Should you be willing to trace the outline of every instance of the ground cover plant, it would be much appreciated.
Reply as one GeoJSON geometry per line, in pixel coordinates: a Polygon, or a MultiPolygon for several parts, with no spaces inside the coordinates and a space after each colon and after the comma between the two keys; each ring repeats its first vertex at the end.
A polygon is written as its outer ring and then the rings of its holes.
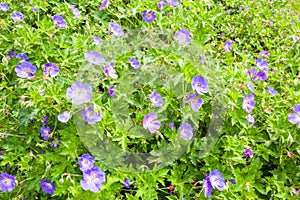
{"type": "Polygon", "coordinates": [[[125,0],[53,1],[12,1],[0,1],[0,119],[0,199],[7,199],[162,199],[178,200],[207,199],[299,199],[300,181],[300,64],[299,53],[300,43],[299,2],[268,0],[244,1],[180,0],[134,1],[125,0]]]}

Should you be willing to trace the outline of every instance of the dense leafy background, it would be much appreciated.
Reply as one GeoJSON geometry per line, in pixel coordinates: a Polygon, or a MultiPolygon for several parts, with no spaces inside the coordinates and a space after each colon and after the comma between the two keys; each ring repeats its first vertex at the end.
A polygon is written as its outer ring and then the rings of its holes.
{"type": "MultiPolygon", "coordinates": [[[[196,199],[203,199],[202,181],[207,173],[214,169],[219,169],[226,180],[235,179],[236,184],[227,183],[228,188],[224,192],[214,191],[211,199],[300,199],[292,190],[300,188],[300,145],[300,129],[288,121],[287,117],[295,104],[300,103],[299,42],[293,42],[292,35],[300,36],[299,30],[300,24],[296,13],[300,6],[297,2],[283,1],[244,1],[234,0],[222,1],[222,5],[216,1],[191,1],[185,0],[177,7],[166,6],[160,11],[157,7],[158,2],[145,0],[133,1],[113,0],[107,9],[99,11],[100,2],[95,0],[85,1],[13,1],[7,2],[11,9],[7,12],[0,12],[0,81],[0,110],[1,154],[0,169],[17,177],[18,185],[11,193],[0,193],[1,199],[96,199],[196,199]],[[199,158],[192,144],[188,152],[172,165],[161,170],[143,174],[123,173],[97,163],[107,175],[107,179],[99,193],[94,193],[82,190],[80,185],[81,175],[77,161],[78,157],[87,151],[77,135],[75,127],[71,119],[66,125],[57,120],[57,115],[72,108],[72,103],[65,96],[66,89],[76,80],[77,69],[84,64],[84,53],[89,50],[95,48],[91,37],[96,35],[104,40],[109,37],[108,24],[111,20],[117,22],[126,30],[141,28],[162,27],[176,31],[182,28],[189,30],[195,43],[202,46],[213,55],[213,60],[223,71],[226,87],[227,110],[222,135],[214,149],[204,158],[199,158]],[[246,113],[242,108],[243,95],[251,93],[245,84],[252,82],[247,73],[248,69],[255,67],[255,62],[261,51],[267,51],[271,54],[267,60],[270,68],[274,68],[274,72],[268,71],[268,80],[254,82],[256,104],[252,114],[257,125],[256,129],[245,121],[246,113]],[[37,79],[30,80],[18,78],[13,70],[20,60],[14,58],[8,61],[9,50],[28,54],[30,62],[38,67],[37,79]],[[43,79],[42,74],[43,65],[48,62],[55,62],[61,69],[59,77],[43,79]],[[45,142],[40,136],[41,118],[49,115],[49,124],[53,133],[52,138],[45,142]],[[55,193],[51,196],[44,193],[39,187],[42,177],[51,180],[55,186],[55,193]],[[56,29],[51,19],[54,14],[61,14],[67,21],[67,29],[56,29]],[[142,10],[153,10],[158,18],[149,25],[141,19],[142,10]],[[21,11],[25,16],[25,21],[15,24],[10,16],[13,11],[21,11]],[[225,52],[223,46],[226,40],[234,40],[232,52],[225,52]],[[75,18],[71,11],[72,2],[81,12],[81,19],[75,18]],[[252,159],[246,158],[242,153],[245,148],[253,149],[254,155],[252,159]],[[51,148],[50,143],[58,138],[63,142],[58,149],[51,148]],[[271,96],[267,90],[267,86],[272,86],[278,91],[279,95],[271,96]],[[123,185],[124,177],[133,181],[130,189],[125,189],[123,185]],[[175,195],[171,195],[168,189],[169,185],[175,185],[175,195]],[[38,7],[38,12],[33,12],[32,7],[38,7]],[[40,95],[40,90],[44,91],[44,96],[40,95]],[[34,117],[35,121],[30,121],[29,117],[34,117]],[[289,157],[288,152],[294,153],[289,157]],[[274,23],[270,24],[271,17],[274,23]],[[249,5],[249,10],[244,8],[249,5]]],[[[110,84],[103,84],[101,93],[106,93],[110,84]]],[[[147,150],[150,146],[146,142],[139,147],[147,150]]],[[[125,69],[116,67],[119,74],[125,69]]]]}

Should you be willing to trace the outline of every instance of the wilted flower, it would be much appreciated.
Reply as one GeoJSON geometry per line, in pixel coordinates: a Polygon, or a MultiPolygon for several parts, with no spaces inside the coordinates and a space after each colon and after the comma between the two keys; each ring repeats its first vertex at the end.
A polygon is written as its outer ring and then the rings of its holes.
{"type": "Polygon", "coordinates": [[[113,68],[114,64],[113,63],[109,63],[109,65],[108,63],[104,70],[105,75],[110,77],[114,79],[117,79],[118,78],[118,74],[117,76],[115,69],[113,68]]]}
{"type": "Polygon", "coordinates": [[[298,124],[298,128],[300,128],[300,104],[296,104],[293,108],[295,112],[296,113],[289,114],[288,117],[288,121],[292,123],[293,124],[298,124]]]}
{"type": "Polygon", "coordinates": [[[94,163],[95,163],[94,157],[89,154],[83,154],[82,156],[78,158],[78,162],[80,169],[80,170],[84,172],[93,168],[94,167],[94,163]]]}
{"type": "Polygon", "coordinates": [[[180,29],[179,31],[175,32],[174,37],[174,38],[179,44],[184,46],[185,45],[189,44],[191,41],[190,32],[188,30],[184,29],[180,29]]]}
{"type": "Polygon", "coordinates": [[[253,157],[253,152],[249,149],[245,149],[243,152],[243,153],[246,157],[251,158],[253,157]]]}
{"type": "Polygon", "coordinates": [[[112,84],[109,88],[108,93],[111,98],[113,95],[115,95],[115,92],[114,87],[112,84]]]}
{"type": "Polygon", "coordinates": [[[85,58],[90,64],[95,65],[100,65],[104,64],[104,60],[105,61],[103,56],[99,53],[95,51],[87,51],[84,55],[85,58]]]}
{"type": "Polygon", "coordinates": [[[248,123],[253,124],[254,122],[254,117],[253,116],[249,114],[249,115],[246,116],[246,119],[248,123]]]}
{"type": "Polygon", "coordinates": [[[28,55],[25,53],[21,53],[19,54],[18,55],[17,53],[16,58],[21,59],[25,59],[23,60],[28,61],[28,55]]]}
{"type": "Polygon", "coordinates": [[[225,188],[225,180],[222,175],[222,173],[218,170],[217,169],[212,171],[211,171],[209,175],[209,179],[212,187],[215,189],[215,188],[219,190],[219,191],[223,191],[225,188]]]}
{"type": "Polygon", "coordinates": [[[63,29],[65,28],[67,24],[66,23],[66,22],[62,16],[56,14],[56,16],[55,14],[52,18],[53,24],[54,22],[55,27],[63,29]]]}
{"type": "Polygon", "coordinates": [[[268,92],[272,95],[274,96],[275,95],[279,93],[272,87],[270,86],[266,87],[268,88],[268,92]]]}
{"type": "Polygon", "coordinates": [[[10,9],[8,5],[9,4],[1,3],[0,6],[0,10],[5,12],[9,10],[10,9]]]}
{"type": "Polygon", "coordinates": [[[152,11],[150,11],[144,10],[142,15],[142,19],[148,23],[149,23],[155,20],[156,18],[156,16],[154,12],[152,11]]]}
{"type": "Polygon", "coordinates": [[[51,181],[47,180],[40,180],[41,183],[40,186],[44,192],[51,195],[53,194],[55,189],[54,185],[51,181]]]}
{"type": "Polygon", "coordinates": [[[130,188],[130,182],[132,182],[128,179],[126,178],[125,177],[124,182],[123,184],[125,188],[130,188]]]}
{"type": "Polygon", "coordinates": [[[247,72],[250,77],[254,76],[256,73],[256,69],[255,68],[251,68],[250,70],[249,68],[247,72]]]}
{"type": "Polygon", "coordinates": [[[230,8],[229,10],[226,10],[226,13],[229,14],[233,12],[230,8]]]}
{"type": "Polygon", "coordinates": [[[43,126],[43,128],[42,126],[40,130],[41,138],[42,136],[44,140],[48,140],[49,139],[49,135],[51,132],[50,127],[43,126]]]}
{"type": "Polygon", "coordinates": [[[189,95],[185,101],[185,103],[190,103],[193,111],[197,112],[200,108],[202,106],[203,100],[200,98],[198,98],[198,94],[192,94],[190,95],[189,95]]]}
{"type": "Polygon", "coordinates": [[[31,63],[27,61],[23,61],[21,64],[21,65],[16,66],[15,71],[16,72],[18,77],[23,78],[33,78],[35,76],[36,70],[37,70],[35,66],[31,63]]]}
{"type": "Polygon", "coordinates": [[[247,83],[247,85],[248,89],[252,92],[254,92],[254,87],[252,83],[247,83]]]}
{"type": "Polygon", "coordinates": [[[195,90],[198,94],[202,94],[207,93],[209,89],[208,86],[207,82],[206,81],[202,76],[197,75],[193,77],[191,85],[192,85],[193,90],[195,90]]]}
{"type": "Polygon", "coordinates": [[[73,5],[72,8],[72,12],[76,18],[80,18],[81,17],[80,12],[80,10],[73,5]]]}
{"type": "Polygon", "coordinates": [[[49,120],[48,121],[48,116],[46,116],[42,118],[40,122],[43,124],[48,124],[49,120]]]}
{"type": "Polygon", "coordinates": [[[88,170],[83,173],[83,178],[80,182],[80,184],[83,190],[89,190],[93,192],[96,192],[100,191],[101,188],[103,183],[105,182],[106,176],[104,172],[98,167],[94,167],[88,170]]]}
{"type": "Polygon", "coordinates": [[[151,103],[152,101],[153,106],[157,107],[162,106],[164,102],[160,94],[155,91],[153,91],[149,96],[151,103]]]}
{"type": "Polygon", "coordinates": [[[158,4],[158,9],[162,10],[163,8],[164,6],[165,8],[166,4],[164,0],[160,0],[158,4]]]}
{"type": "Polygon", "coordinates": [[[2,172],[0,175],[0,190],[4,192],[9,192],[11,191],[16,187],[15,182],[16,181],[15,177],[5,172],[2,172]]]}
{"type": "Polygon", "coordinates": [[[146,115],[145,116],[143,120],[143,126],[144,128],[149,130],[151,132],[149,133],[154,133],[159,129],[161,124],[159,120],[156,119],[158,118],[156,113],[150,113],[146,115]]]}
{"type": "Polygon", "coordinates": [[[112,34],[112,35],[117,36],[123,36],[124,34],[124,33],[120,25],[114,22],[110,22],[109,25],[109,29],[112,34]]]}
{"type": "Polygon", "coordinates": [[[96,45],[104,43],[103,42],[101,38],[97,36],[93,36],[92,38],[94,42],[96,45]]]}
{"type": "Polygon", "coordinates": [[[71,116],[71,111],[67,111],[63,112],[63,113],[58,115],[58,120],[63,123],[67,123],[69,120],[71,116]]]}
{"type": "Polygon", "coordinates": [[[224,44],[224,48],[226,52],[230,52],[232,50],[232,46],[234,42],[232,41],[226,41],[224,44]]]}
{"type": "Polygon", "coordinates": [[[256,66],[261,70],[265,72],[268,71],[268,65],[267,61],[263,60],[262,58],[258,58],[255,63],[256,63],[256,66]]]}
{"type": "Polygon", "coordinates": [[[166,0],[167,4],[171,5],[169,6],[177,7],[179,4],[180,3],[176,0],[166,0]]]}
{"type": "Polygon", "coordinates": [[[255,81],[259,80],[264,81],[267,79],[267,76],[265,72],[258,72],[253,76],[252,80],[255,81]]]}
{"type": "Polygon", "coordinates": [[[59,140],[56,140],[52,142],[51,142],[50,146],[54,148],[58,148],[60,146],[61,142],[61,140],[57,139],[59,140]]]}
{"type": "Polygon", "coordinates": [[[71,98],[72,99],[72,103],[76,105],[80,105],[81,104],[90,102],[92,99],[92,89],[91,85],[87,83],[83,83],[79,81],[75,81],[77,82],[72,83],[71,87],[67,88],[66,95],[67,98],[71,98]]]}
{"type": "Polygon", "coordinates": [[[246,112],[251,113],[252,113],[252,111],[256,103],[254,100],[254,95],[253,93],[249,95],[246,95],[245,93],[242,105],[242,108],[246,110],[246,112]]]}
{"type": "Polygon", "coordinates": [[[106,6],[107,8],[109,4],[109,0],[104,0],[100,6],[99,9],[100,11],[106,8],[106,6]]]}
{"type": "Polygon", "coordinates": [[[209,179],[209,175],[206,175],[205,179],[203,181],[203,185],[202,185],[204,193],[204,196],[207,197],[211,197],[211,195],[213,188],[211,184],[209,179]]]}
{"type": "Polygon", "coordinates": [[[138,60],[135,58],[129,58],[129,62],[130,62],[132,68],[136,69],[140,68],[140,64],[138,60]]]}
{"type": "Polygon", "coordinates": [[[11,50],[9,51],[10,55],[6,57],[9,59],[10,59],[16,56],[17,54],[16,55],[15,51],[11,50]]]}
{"type": "Polygon", "coordinates": [[[99,121],[101,121],[102,117],[102,116],[101,112],[97,113],[95,112],[93,107],[87,107],[89,108],[84,108],[82,111],[82,118],[85,122],[86,120],[88,124],[95,124],[99,121]]]}
{"type": "Polygon", "coordinates": [[[15,12],[11,14],[12,19],[16,22],[19,22],[24,20],[24,15],[20,12],[15,12]]]}
{"type": "Polygon", "coordinates": [[[48,63],[47,62],[44,66],[44,68],[43,72],[45,75],[49,75],[53,77],[57,76],[58,75],[60,70],[59,69],[57,65],[51,62],[48,63]]]}
{"type": "Polygon", "coordinates": [[[259,56],[264,57],[269,57],[269,52],[267,51],[261,51],[259,54],[259,56]]]}
{"type": "Polygon", "coordinates": [[[182,139],[187,140],[191,140],[193,136],[193,129],[191,125],[187,123],[183,123],[179,128],[179,132],[182,139]]]}

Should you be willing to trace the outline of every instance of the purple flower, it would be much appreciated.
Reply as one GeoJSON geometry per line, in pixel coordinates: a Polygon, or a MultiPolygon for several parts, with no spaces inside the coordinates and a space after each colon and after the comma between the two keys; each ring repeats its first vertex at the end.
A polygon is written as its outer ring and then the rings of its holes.
{"type": "Polygon", "coordinates": [[[2,155],[3,155],[0,151],[0,161],[2,161],[3,160],[2,155]]]}
{"type": "Polygon", "coordinates": [[[233,12],[230,8],[229,10],[226,10],[226,13],[229,14],[233,12]]]}
{"type": "Polygon", "coordinates": [[[135,58],[129,58],[129,62],[130,62],[132,68],[136,69],[140,68],[140,64],[138,60],[135,58]]]}
{"type": "Polygon", "coordinates": [[[124,181],[123,186],[124,184],[124,187],[129,189],[130,187],[130,183],[131,181],[129,179],[125,178],[124,181]]]}
{"type": "Polygon", "coordinates": [[[293,37],[292,35],[293,42],[298,42],[299,41],[299,37],[298,37],[294,35],[293,37]]]}
{"type": "Polygon", "coordinates": [[[36,118],[33,117],[30,117],[29,120],[32,121],[36,118]]]}
{"type": "Polygon", "coordinates": [[[9,4],[1,3],[0,6],[0,10],[4,11],[5,12],[9,10],[10,9],[8,5],[9,4]]]}
{"type": "Polygon", "coordinates": [[[149,96],[151,103],[152,101],[153,106],[158,107],[162,106],[164,102],[160,94],[155,91],[153,91],[149,96]]]}
{"type": "Polygon", "coordinates": [[[252,92],[250,95],[246,95],[245,93],[242,105],[242,108],[246,110],[246,112],[251,113],[252,113],[252,111],[256,103],[254,100],[254,95],[252,92]]]}
{"type": "Polygon", "coordinates": [[[185,101],[185,103],[190,103],[193,111],[197,112],[200,108],[202,106],[203,100],[200,98],[198,98],[198,94],[192,94],[190,95],[189,95],[185,101]]]}
{"type": "Polygon", "coordinates": [[[107,8],[109,4],[109,0],[104,0],[100,6],[99,9],[100,11],[106,8],[106,6],[107,8]]]}
{"type": "Polygon", "coordinates": [[[296,104],[293,108],[295,112],[296,113],[289,114],[288,117],[288,121],[292,123],[293,124],[298,124],[298,128],[300,128],[300,104],[296,104]]]}
{"type": "Polygon", "coordinates": [[[243,8],[241,7],[239,7],[239,11],[243,11],[243,8]]]}
{"type": "Polygon", "coordinates": [[[174,129],[174,122],[171,122],[169,125],[169,129],[170,127],[173,131],[174,129]]]}
{"type": "Polygon", "coordinates": [[[225,45],[223,46],[226,52],[230,52],[232,50],[232,46],[234,42],[232,41],[227,41],[223,44],[225,45]]]}
{"type": "Polygon", "coordinates": [[[248,72],[247,72],[250,77],[254,76],[256,73],[256,69],[254,68],[248,69],[248,72]]]}
{"type": "Polygon", "coordinates": [[[247,10],[249,10],[251,8],[248,6],[243,7],[247,10]]]}
{"type": "Polygon", "coordinates": [[[53,24],[54,22],[55,27],[63,29],[66,28],[66,24],[67,26],[66,22],[62,16],[56,14],[56,16],[55,14],[52,18],[53,24]]]}
{"type": "Polygon", "coordinates": [[[110,97],[114,96],[115,94],[114,86],[112,84],[109,88],[108,93],[110,97]]]}
{"type": "Polygon", "coordinates": [[[174,38],[179,44],[183,46],[188,44],[192,42],[191,41],[190,32],[188,30],[184,29],[180,29],[179,31],[175,32],[174,37],[174,38]]]}
{"type": "Polygon", "coordinates": [[[57,76],[58,75],[60,70],[59,71],[58,65],[57,67],[54,63],[50,62],[51,63],[46,63],[44,66],[43,72],[45,75],[49,75],[53,77],[57,76]]]}
{"type": "Polygon", "coordinates": [[[33,13],[34,12],[37,12],[39,10],[37,9],[39,8],[36,7],[32,8],[33,13]]]}
{"type": "Polygon", "coordinates": [[[180,135],[182,139],[187,140],[191,140],[193,136],[193,129],[191,125],[187,123],[183,123],[179,128],[180,135]]]}
{"type": "Polygon", "coordinates": [[[271,17],[270,20],[270,25],[273,25],[273,21],[271,17]]]}
{"type": "Polygon", "coordinates": [[[113,63],[109,63],[109,65],[108,63],[104,70],[105,75],[110,77],[114,79],[118,78],[118,74],[117,76],[115,69],[113,68],[114,64],[113,63]]]}
{"type": "Polygon", "coordinates": [[[103,56],[99,53],[96,51],[87,51],[84,55],[85,58],[90,64],[95,65],[100,65],[104,64],[104,60],[105,61],[103,56]]]}
{"type": "Polygon", "coordinates": [[[256,66],[261,70],[265,72],[268,71],[268,65],[267,61],[263,60],[262,58],[258,58],[255,63],[256,63],[256,66]]]}
{"type": "Polygon", "coordinates": [[[81,104],[90,102],[92,99],[92,89],[91,85],[87,83],[83,83],[79,81],[75,81],[77,82],[72,83],[71,87],[67,88],[66,95],[67,98],[71,98],[72,99],[72,103],[76,105],[80,105],[81,104]]]}
{"type": "Polygon", "coordinates": [[[197,75],[193,77],[191,85],[192,85],[193,90],[195,90],[198,94],[202,94],[207,93],[209,89],[208,86],[207,81],[201,76],[197,75]]]}
{"type": "Polygon", "coordinates": [[[47,180],[40,180],[41,184],[40,185],[41,189],[46,193],[51,195],[53,194],[55,189],[54,185],[51,181],[47,180]]]}
{"type": "Polygon", "coordinates": [[[42,136],[44,140],[48,140],[49,139],[49,135],[51,132],[50,127],[43,126],[43,128],[42,126],[40,130],[41,138],[42,136]]]}
{"type": "Polygon", "coordinates": [[[80,184],[83,190],[89,190],[93,192],[96,192],[100,191],[101,188],[103,183],[105,182],[106,176],[104,172],[98,167],[94,167],[88,170],[83,173],[83,178],[80,182],[80,184]]]}
{"type": "Polygon", "coordinates": [[[16,66],[15,71],[18,77],[23,78],[33,78],[35,75],[37,68],[31,63],[27,61],[23,61],[21,64],[21,65],[16,66]]]}
{"type": "Polygon", "coordinates": [[[67,123],[71,117],[71,111],[67,111],[63,112],[63,113],[58,115],[58,117],[57,117],[59,121],[63,123],[67,123]]]}
{"type": "Polygon", "coordinates": [[[166,6],[166,4],[164,0],[160,0],[158,4],[158,9],[160,10],[164,9],[162,8],[166,6]]]}
{"type": "Polygon", "coordinates": [[[101,38],[97,36],[93,36],[92,38],[94,42],[96,45],[104,43],[103,42],[101,38]]]}
{"type": "Polygon", "coordinates": [[[46,116],[42,118],[40,122],[43,124],[48,124],[48,116],[46,116]]]}
{"type": "Polygon", "coordinates": [[[211,184],[209,179],[209,175],[206,175],[205,179],[203,179],[203,184],[202,188],[203,186],[204,196],[207,197],[211,197],[211,195],[213,188],[211,184]]]}
{"type": "Polygon", "coordinates": [[[17,53],[16,58],[21,59],[25,59],[23,60],[28,61],[28,55],[25,53],[21,53],[19,54],[18,55],[17,53]]]}
{"type": "Polygon", "coordinates": [[[16,186],[15,181],[16,181],[15,177],[5,172],[2,172],[0,175],[0,190],[4,192],[9,192],[13,190],[16,186]]]}
{"type": "Polygon", "coordinates": [[[42,90],[40,90],[39,93],[41,96],[44,96],[44,91],[42,90]]]}
{"type": "Polygon", "coordinates": [[[248,123],[253,124],[254,122],[254,117],[249,114],[249,115],[246,116],[246,119],[248,123]]]}
{"type": "Polygon", "coordinates": [[[236,181],[234,179],[230,179],[229,182],[233,183],[231,184],[236,184],[236,181]]]}
{"type": "Polygon", "coordinates": [[[294,25],[295,23],[295,21],[293,20],[291,20],[291,24],[294,25]]]}
{"type": "Polygon", "coordinates": [[[94,107],[92,106],[93,107],[84,108],[82,111],[82,118],[85,122],[86,120],[88,124],[95,124],[99,121],[101,121],[102,117],[102,116],[101,112],[97,113],[94,111],[94,107]]]}
{"type": "Polygon", "coordinates": [[[259,56],[264,57],[269,57],[269,52],[267,51],[261,51],[259,54],[259,56]]]}
{"type": "Polygon", "coordinates": [[[243,152],[243,153],[246,157],[251,158],[253,157],[253,152],[249,149],[245,149],[243,152]]]}
{"type": "Polygon", "coordinates": [[[270,86],[266,87],[268,88],[268,92],[272,95],[274,96],[275,95],[279,93],[272,87],[270,86]]]}
{"type": "Polygon", "coordinates": [[[83,154],[82,156],[78,158],[78,163],[80,167],[80,170],[84,172],[93,168],[94,166],[94,161],[95,163],[94,157],[89,154],[83,154]]]}
{"type": "Polygon", "coordinates": [[[17,54],[16,55],[15,51],[11,50],[9,51],[10,55],[6,57],[9,59],[10,59],[16,56],[17,54]]]}
{"type": "Polygon", "coordinates": [[[112,34],[112,35],[117,36],[123,36],[124,34],[124,33],[120,25],[114,22],[110,22],[109,25],[109,29],[112,34]]]}
{"type": "Polygon", "coordinates": [[[154,12],[150,11],[144,10],[142,15],[142,19],[148,23],[149,23],[155,20],[156,18],[156,16],[154,12]]]}
{"type": "Polygon", "coordinates": [[[79,8],[78,10],[73,4],[72,8],[72,12],[76,18],[80,18],[81,17],[80,12],[79,8]]]}
{"type": "Polygon", "coordinates": [[[20,12],[15,12],[11,14],[11,16],[14,21],[15,22],[19,22],[24,20],[24,15],[20,12]]]}
{"type": "Polygon", "coordinates": [[[212,171],[211,171],[209,175],[209,179],[212,187],[215,189],[215,188],[219,190],[219,191],[223,191],[225,188],[225,180],[222,176],[222,173],[218,170],[217,169],[212,171]]]}
{"type": "Polygon", "coordinates": [[[263,72],[258,72],[253,76],[252,80],[255,81],[259,80],[263,81],[267,79],[267,75],[263,72]]]}
{"type": "Polygon", "coordinates": [[[156,113],[150,113],[146,115],[145,116],[143,120],[143,126],[144,128],[149,130],[151,132],[149,133],[154,133],[159,129],[161,124],[159,120],[156,119],[158,118],[156,113]]]}
{"type": "Polygon", "coordinates": [[[53,141],[50,145],[51,147],[55,148],[59,148],[60,144],[61,144],[61,140],[58,139],[58,140],[53,141]]]}
{"type": "Polygon", "coordinates": [[[166,0],[167,4],[171,5],[169,6],[177,7],[179,4],[180,3],[176,1],[178,0],[166,0]]]}
{"type": "Polygon", "coordinates": [[[254,87],[252,83],[247,83],[247,85],[248,89],[252,92],[254,92],[254,87]]]}

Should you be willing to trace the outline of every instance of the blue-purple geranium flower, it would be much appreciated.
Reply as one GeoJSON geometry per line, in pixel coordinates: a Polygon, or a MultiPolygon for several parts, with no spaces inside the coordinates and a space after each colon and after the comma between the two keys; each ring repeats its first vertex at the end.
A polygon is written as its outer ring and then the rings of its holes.
{"type": "Polygon", "coordinates": [[[179,128],[179,132],[182,139],[187,140],[191,140],[193,136],[193,129],[191,125],[187,123],[183,123],[179,128]]]}
{"type": "Polygon", "coordinates": [[[259,56],[264,57],[269,57],[269,52],[267,51],[261,51],[259,54],[259,56]]]}
{"type": "Polygon", "coordinates": [[[41,137],[43,137],[44,140],[48,140],[49,138],[49,136],[51,132],[50,127],[46,126],[42,126],[44,127],[41,127],[40,131],[41,137]]]}
{"type": "Polygon", "coordinates": [[[164,0],[160,0],[158,4],[158,9],[160,10],[164,9],[162,8],[166,6],[166,4],[164,0]]]}
{"type": "Polygon", "coordinates": [[[166,3],[173,7],[177,7],[179,4],[180,3],[176,0],[166,0],[166,3]]]}
{"type": "Polygon", "coordinates": [[[214,189],[218,189],[219,191],[223,191],[225,188],[225,183],[226,183],[224,178],[223,178],[222,174],[219,170],[215,169],[216,170],[211,171],[209,175],[209,178],[211,185],[214,189]]]}
{"type": "Polygon", "coordinates": [[[202,94],[207,93],[209,89],[208,86],[207,81],[201,76],[197,75],[193,77],[191,85],[192,85],[193,90],[195,90],[198,94],[202,94]]]}
{"type": "Polygon", "coordinates": [[[169,128],[173,130],[174,130],[174,122],[170,122],[172,123],[169,123],[169,128]]]}
{"type": "Polygon", "coordinates": [[[185,103],[190,103],[191,106],[193,111],[197,112],[200,108],[202,105],[203,101],[200,97],[199,99],[198,96],[200,94],[192,94],[190,95],[186,98],[185,103]]]}
{"type": "Polygon", "coordinates": [[[277,95],[278,93],[273,87],[269,86],[267,87],[268,89],[269,94],[271,94],[273,96],[277,95]]]}
{"type": "Polygon", "coordinates": [[[100,6],[99,9],[100,11],[106,8],[106,6],[107,8],[109,4],[109,0],[104,0],[100,6]]]}
{"type": "Polygon", "coordinates": [[[226,41],[224,44],[224,48],[226,52],[230,52],[232,50],[232,46],[234,42],[232,41],[226,41]]]}
{"type": "Polygon", "coordinates": [[[266,74],[267,73],[260,71],[262,72],[256,72],[252,79],[254,81],[255,81],[259,80],[264,81],[268,78],[266,74]]]}
{"type": "Polygon", "coordinates": [[[90,64],[95,65],[100,65],[104,64],[105,60],[103,56],[99,53],[96,51],[87,51],[84,55],[85,58],[90,64]]]}
{"type": "Polygon", "coordinates": [[[67,98],[71,98],[72,99],[72,103],[76,105],[80,105],[81,104],[90,102],[92,99],[92,89],[91,85],[87,83],[83,83],[79,81],[75,81],[77,82],[72,83],[71,87],[67,88],[66,95],[67,98]]]}
{"type": "Polygon", "coordinates": [[[295,113],[292,113],[288,115],[288,121],[292,123],[293,124],[298,124],[298,128],[300,128],[300,104],[296,104],[293,108],[295,113]]]}
{"type": "Polygon", "coordinates": [[[132,68],[136,69],[140,68],[140,64],[138,60],[135,58],[129,58],[129,62],[130,62],[132,68]]]}
{"type": "Polygon", "coordinates": [[[144,10],[142,15],[142,19],[148,23],[149,23],[155,20],[156,18],[156,16],[154,12],[152,11],[144,10]]]}
{"type": "Polygon", "coordinates": [[[124,181],[123,186],[124,184],[124,187],[129,189],[130,187],[130,183],[131,181],[129,179],[125,178],[124,181]]]}
{"type": "Polygon", "coordinates": [[[249,115],[246,116],[246,119],[249,124],[254,124],[254,117],[253,116],[249,114],[249,115]]]}
{"type": "Polygon", "coordinates": [[[114,22],[110,22],[109,25],[109,29],[112,35],[117,36],[123,36],[124,34],[122,27],[118,24],[114,22]]]}
{"type": "Polygon", "coordinates": [[[97,44],[102,44],[103,43],[102,39],[98,36],[92,36],[92,38],[94,42],[94,44],[99,45],[97,44]]]}
{"type": "Polygon", "coordinates": [[[52,18],[52,20],[56,28],[60,28],[62,29],[66,28],[67,23],[66,23],[65,19],[61,16],[56,14],[56,16],[55,14],[52,18]]]}
{"type": "Polygon", "coordinates": [[[56,140],[52,142],[51,142],[50,146],[54,148],[59,148],[60,144],[61,144],[61,140],[58,139],[56,140]]]}
{"type": "Polygon", "coordinates": [[[16,186],[15,181],[16,181],[15,177],[5,172],[2,172],[0,175],[0,190],[4,192],[9,192],[13,190],[16,186]]]}
{"type": "Polygon", "coordinates": [[[27,61],[23,61],[21,64],[21,65],[16,66],[15,71],[18,77],[23,78],[33,78],[35,75],[37,68],[31,63],[27,61]]]}
{"type": "Polygon", "coordinates": [[[253,157],[253,152],[249,149],[245,149],[243,152],[243,153],[246,157],[251,158],[253,157]]]}
{"type": "Polygon", "coordinates": [[[243,99],[242,108],[245,110],[247,111],[245,112],[252,113],[252,111],[256,103],[254,100],[254,94],[252,93],[248,95],[245,94],[243,99]]]}
{"type": "Polygon", "coordinates": [[[26,60],[24,61],[28,61],[28,55],[25,53],[19,53],[21,54],[17,54],[16,57],[16,58],[26,60]]]}
{"type": "Polygon", "coordinates": [[[164,102],[160,94],[155,91],[154,91],[149,95],[150,101],[151,101],[153,106],[158,107],[162,106],[164,102]]]}
{"type": "Polygon", "coordinates": [[[14,21],[15,22],[19,22],[24,20],[24,15],[20,12],[13,12],[11,15],[11,16],[14,21]]]}
{"type": "Polygon", "coordinates": [[[106,177],[105,173],[98,167],[94,167],[88,170],[83,173],[83,178],[80,182],[80,184],[83,190],[89,190],[93,192],[97,192],[101,190],[102,185],[105,181],[106,177]]]}
{"type": "Polygon", "coordinates": [[[209,179],[209,175],[206,175],[205,179],[203,179],[203,185],[202,185],[204,193],[204,196],[209,198],[210,196],[211,198],[211,195],[213,188],[211,184],[209,179]]]}
{"type": "Polygon", "coordinates": [[[49,117],[48,116],[44,116],[41,120],[40,122],[45,125],[48,124],[49,120],[49,117]]]}
{"type": "Polygon", "coordinates": [[[94,167],[94,163],[95,163],[94,157],[89,154],[83,154],[82,156],[78,158],[78,162],[80,169],[80,170],[84,172],[93,168],[94,167]]]}
{"type": "Polygon", "coordinates": [[[102,117],[102,116],[101,112],[97,113],[95,112],[94,107],[87,107],[89,108],[84,108],[82,111],[82,119],[88,123],[89,124],[95,124],[99,121],[101,121],[102,117]]]}
{"type": "Polygon", "coordinates": [[[265,72],[268,71],[268,65],[267,61],[263,60],[262,58],[258,58],[255,63],[256,63],[256,66],[261,70],[265,72]]]}
{"type": "Polygon", "coordinates": [[[60,70],[58,66],[55,64],[51,62],[47,63],[44,65],[43,73],[46,75],[49,75],[53,77],[57,76],[58,75],[60,70]]]}
{"type": "Polygon", "coordinates": [[[112,85],[111,84],[108,90],[108,93],[110,97],[114,96],[115,94],[114,86],[112,85]]]}
{"type": "Polygon", "coordinates": [[[108,63],[104,70],[105,75],[110,77],[114,79],[117,79],[118,78],[118,74],[117,76],[116,72],[114,68],[113,69],[114,65],[113,63],[109,63],[109,65],[108,63]]]}
{"type": "Polygon", "coordinates": [[[67,123],[71,117],[71,111],[66,111],[58,115],[58,120],[63,123],[67,123]]]}
{"type": "Polygon", "coordinates": [[[184,29],[180,29],[179,31],[175,32],[174,37],[174,38],[180,45],[184,46],[190,43],[191,43],[191,41],[190,32],[188,30],[184,29]]]}
{"type": "Polygon", "coordinates": [[[10,9],[8,5],[9,4],[1,3],[0,6],[0,10],[5,12],[9,10],[10,9]]]}
{"type": "Polygon", "coordinates": [[[143,127],[148,130],[151,132],[149,133],[154,133],[159,129],[161,124],[159,120],[158,121],[157,117],[158,119],[157,114],[152,112],[153,113],[150,113],[146,115],[145,116],[143,120],[143,127]]]}
{"type": "Polygon", "coordinates": [[[80,10],[79,9],[74,6],[76,5],[73,5],[72,8],[72,12],[76,18],[80,18],[81,17],[80,10]]]}
{"type": "Polygon", "coordinates": [[[54,185],[51,181],[47,180],[40,180],[41,184],[40,185],[41,189],[46,193],[51,195],[53,194],[55,189],[54,185]]]}

